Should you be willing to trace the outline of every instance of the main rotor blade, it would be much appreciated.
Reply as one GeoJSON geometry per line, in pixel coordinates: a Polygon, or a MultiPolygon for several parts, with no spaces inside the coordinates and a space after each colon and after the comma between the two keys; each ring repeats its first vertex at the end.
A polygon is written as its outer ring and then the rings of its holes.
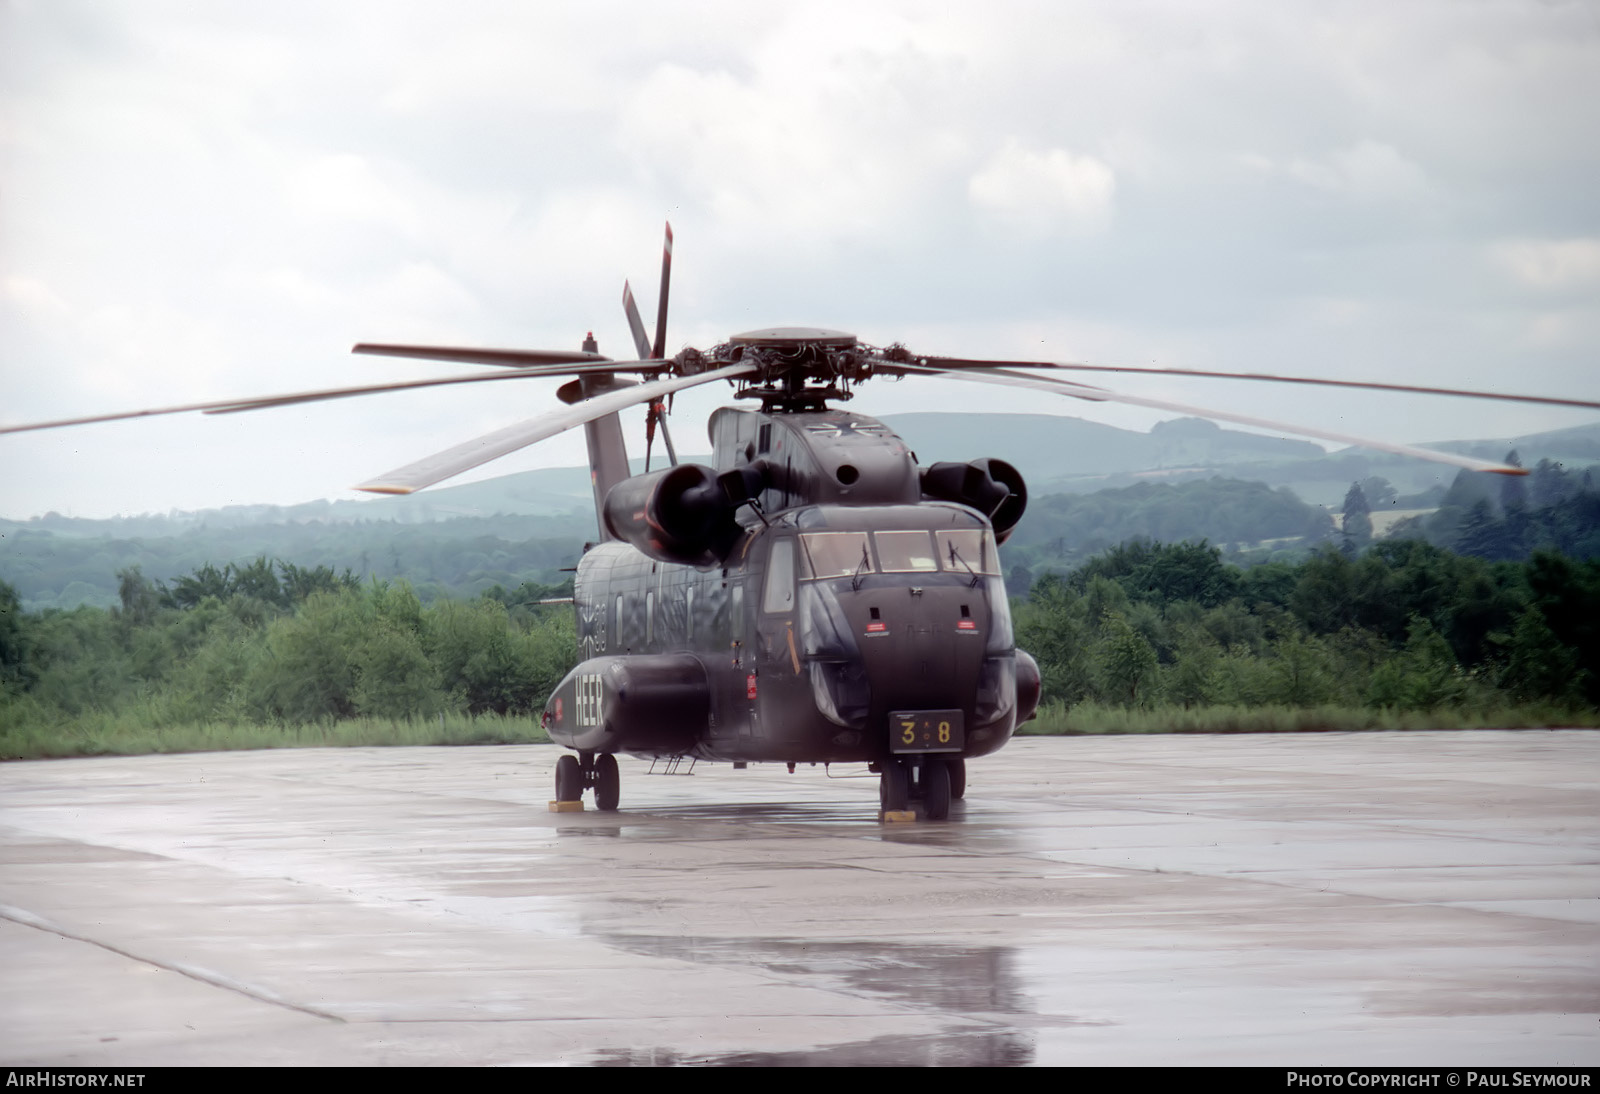
{"type": "MultiPolygon", "coordinates": [[[[518,368],[569,363],[605,362],[612,359],[599,354],[582,351],[526,350],[393,344],[361,343],[353,346],[352,353],[424,359],[461,363],[487,364],[518,368]]],[[[648,353],[641,352],[640,358],[650,357],[648,353]]]]}
{"type": "MultiPolygon", "coordinates": [[[[208,414],[222,414],[270,408],[392,391],[428,387],[515,379],[581,375],[617,372],[616,363],[608,362],[580,365],[556,365],[496,373],[478,373],[460,376],[393,382],[382,384],[253,398],[204,410],[208,414]]],[[[668,362],[629,362],[633,365],[653,365],[657,368],[664,367],[668,362]]]]}
{"type": "Polygon", "coordinates": [[[1527,475],[1526,469],[1414,446],[1376,440],[1313,427],[1290,424],[1237,413],[1118,393],[1110,390],[995,368],[982,371],[945,371],[913,365],[892,365],[909,373],[1040,390],[1096,402],[1115,402],[1175,412],[1316,438],[1481,471],[1510,475],[1527,475]]]}
{"type": "Polygon", "coordinates": [[[673,236],[670,223],[666,221],[662,266],[659,290],[657,323],[654,342],[649,356],[659,358],[664,356],[665,352],[669,291],[673,245],[673,236]]]}
{"type": "MultiPolygon", "coordinates": [[[[494,373],[479,373],[462,376],[442,377],[257,397],[226,399],[158,408],[143,409],[51,421],[0,427],[0,434],[17,433],[154,416],[193,412],[218,414],[261,409],[393,391],[428,387],[530,378],[612,372],[618,369],[614,363],[581,365],[561,365],[494,373]]],[[[657,369],[664,368],[669,362],[629,362],[632,367],[647,366],[657,369]]]]}
{"type": "Polygon", "coordinates": [[[955,371],[997,368],[1020,368],[1067,371],[1111,372],[1149,375],[1232,379],[1340,387],[1408,393],[1442,395],[1593,409],[1600,409],[1600,402],[1575,399],[1390,383],[1268,374],[1174,368],[1099,365],[1071,362],[1027,362],[915,356],[917,363],[933,368],[955,371]]]}
{"type": "Polygon", "coordinates": [[[730,379],[758,371],[754,364],[738,364],[686,377],[675,377],[639,384],[586,399],[571,406],[470,441],[362,483],[355,488],[376,493],[409,494],[574,427],[642,402],[649,402],[676,391],[723,379],[730,379]]]}
{"type": "Polygon", "coordinates": [[[650,342],[632,293],[630,284],[626,280],[622,301],[633,339],[641,359],[655,356],[651,351],[650,342]]]}

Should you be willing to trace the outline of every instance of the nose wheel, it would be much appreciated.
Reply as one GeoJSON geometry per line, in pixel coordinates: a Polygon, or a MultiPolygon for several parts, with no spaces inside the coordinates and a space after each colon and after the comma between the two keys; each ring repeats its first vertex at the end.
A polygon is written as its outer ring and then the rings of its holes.
{"type": "Polygon", "coordinates": [[[910,775],[908,767],[904,761],[892,759],[884,762],[880,775],[880,808],[884,813],[905,811],[908,807],[910,796],[910,775]]]}
{"type": "Polygon", "coordinates": [[[931,820],[943,820],[949,817],[951,801],[961,796],[965,789],[965,767],[963,759],[926,756],[918,763],[914,782],[911,761],[892,759],[884,762],[880,772],[880,809],[886,813],[906,810],[914,796],[922,801],[924,817],[931,820]]]}
{"type": "Polygon", "coordinates": [[[584,790],[593,786],[596,809],[603,811],[617,811],[620,800],[620,774],[615,756],[608,753],[586,753],[579,756],[565,754],[558,758],[555,768],[555,799],[560,802],[572,802],[581,801],[584,790]]]}

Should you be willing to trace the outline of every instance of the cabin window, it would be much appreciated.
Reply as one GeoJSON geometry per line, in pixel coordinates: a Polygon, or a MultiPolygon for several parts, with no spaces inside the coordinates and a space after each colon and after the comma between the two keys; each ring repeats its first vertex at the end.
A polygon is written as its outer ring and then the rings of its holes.
{"type": "Polygon", "coordinates": [[[869,535],[865,532],[824,532],[801,534],[803,574],[809,578],[829,578],[850,576],[860,573],[871,573],[874,569],[869,548],[869,535]]]}
{"type": "Polygon", "coordinates": [[[646,613],[646,628],[645,641],[647,646],[654,641],[653,627],[654,619],[655,597],[654,590],[646,593],[645,601],[646,613]]]}
{"type": "Polygon", "coordinates": [[[621,648],[623,640],[624,600],[622,595],[618,594],[615,599],[615,620],[612,632],[615,640],[615,648],[621,648]]]}
{"type": "Polygon", "coordinates": [[[686,638],[692,642],[694,635],[694,610],[695,588],[691,586],[685,591],[685,604],[686,638]]]}
{"type": "Polygon", "coordinates": [[[934,533],[939,567],[947,572],[999,575],[1000,571],[997,549],[991,532],[985,529],[940,530],[934,533]]]}
{"type": "Polygon", "coordinates": [[[879,532],[873,533],[881,569],[886,572],[915,572],[936,571],[938,566],[930,534],[927,530],[879,532]]]}
{"type": "Polygon", "coordinates": [[[764,613],[778,613],[792,611],[795,592],[795,544],[793,539],[783,538],[774,541],[769,556],[762,604],[764,613]]]}
{"type": "Polygon", "coordinates": [[[759,426],[757,451],[760,453],[768,453],[770,449],[772,426],[770,422],[768,423],[763,423],[759,426]]]}

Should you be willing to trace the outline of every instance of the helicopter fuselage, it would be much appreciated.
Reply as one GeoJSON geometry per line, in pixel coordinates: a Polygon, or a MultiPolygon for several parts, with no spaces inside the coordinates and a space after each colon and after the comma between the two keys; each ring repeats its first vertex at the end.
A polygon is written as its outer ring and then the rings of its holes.
{"type": "Polygon", "coordinates": [[[841,763],[981,756],[1001,747],[1038,701],[1038,671],[1031,658],[1016,650],[991,520],[980,510],[955,500],[927,500],[915,458],[891,430],[872,419],[835,410],[777,414],[729,409],[716,412],[710,426],[718,468],[635,477],[613,487],[605,509],[616,538],[591,547],[579,563],[574,591],[580,662],[546,704],[546,728],[554,740],[579,751],[742,762],[841,763]],[[749,486],[729,528],[690,518],[673,489],[690,496],[715,474],[726,484],[732,471],[733,490],[749,486]],[[697,551],[698,537],[716,542],[715,560],[674,561],[697,551]]]}

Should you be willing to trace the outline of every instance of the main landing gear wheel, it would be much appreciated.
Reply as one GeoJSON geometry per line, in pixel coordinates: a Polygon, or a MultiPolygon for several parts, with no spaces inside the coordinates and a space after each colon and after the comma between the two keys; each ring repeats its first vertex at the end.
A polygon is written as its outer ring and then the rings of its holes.
{"type": "Polygon", "coordinates": [[[904,762],[897,760],[884,761],[880,776],[880,806],[883,813],[905,811],[909,803],[910,792],[908,767],[904,762]]]}
{"type": "Polygon", "coordinates": [[[965,792],[967,779],[964,758],[956,757],[947,761],[950,779],[950,797],[954,800],[963,800],[965,792]]]}
{"type": "Polygon", "coordinates": [[[593,769],[593,784],[595,788],[595,803],[598,810],[605,811],[617,811],[620,799],[620,777],[616,759],[613,754],[603,753],[595,757],[593,769]]]}
{"type": "Polygon", "coordinates": [[[924,761],[921,780],[924,790],[923,794],[925,815],[929,820],[945,820],[949,814],[952,791],[952,782],[950,766],[944,759],[930,757],[924,761]]]}
{"type": "Polygon", "coordinates": [[[584,787],[583,771],[577,757],[565,753],[557,761],[555,769],[555,796],[557,801],[564,802],[581,801],[584,787]]]}

